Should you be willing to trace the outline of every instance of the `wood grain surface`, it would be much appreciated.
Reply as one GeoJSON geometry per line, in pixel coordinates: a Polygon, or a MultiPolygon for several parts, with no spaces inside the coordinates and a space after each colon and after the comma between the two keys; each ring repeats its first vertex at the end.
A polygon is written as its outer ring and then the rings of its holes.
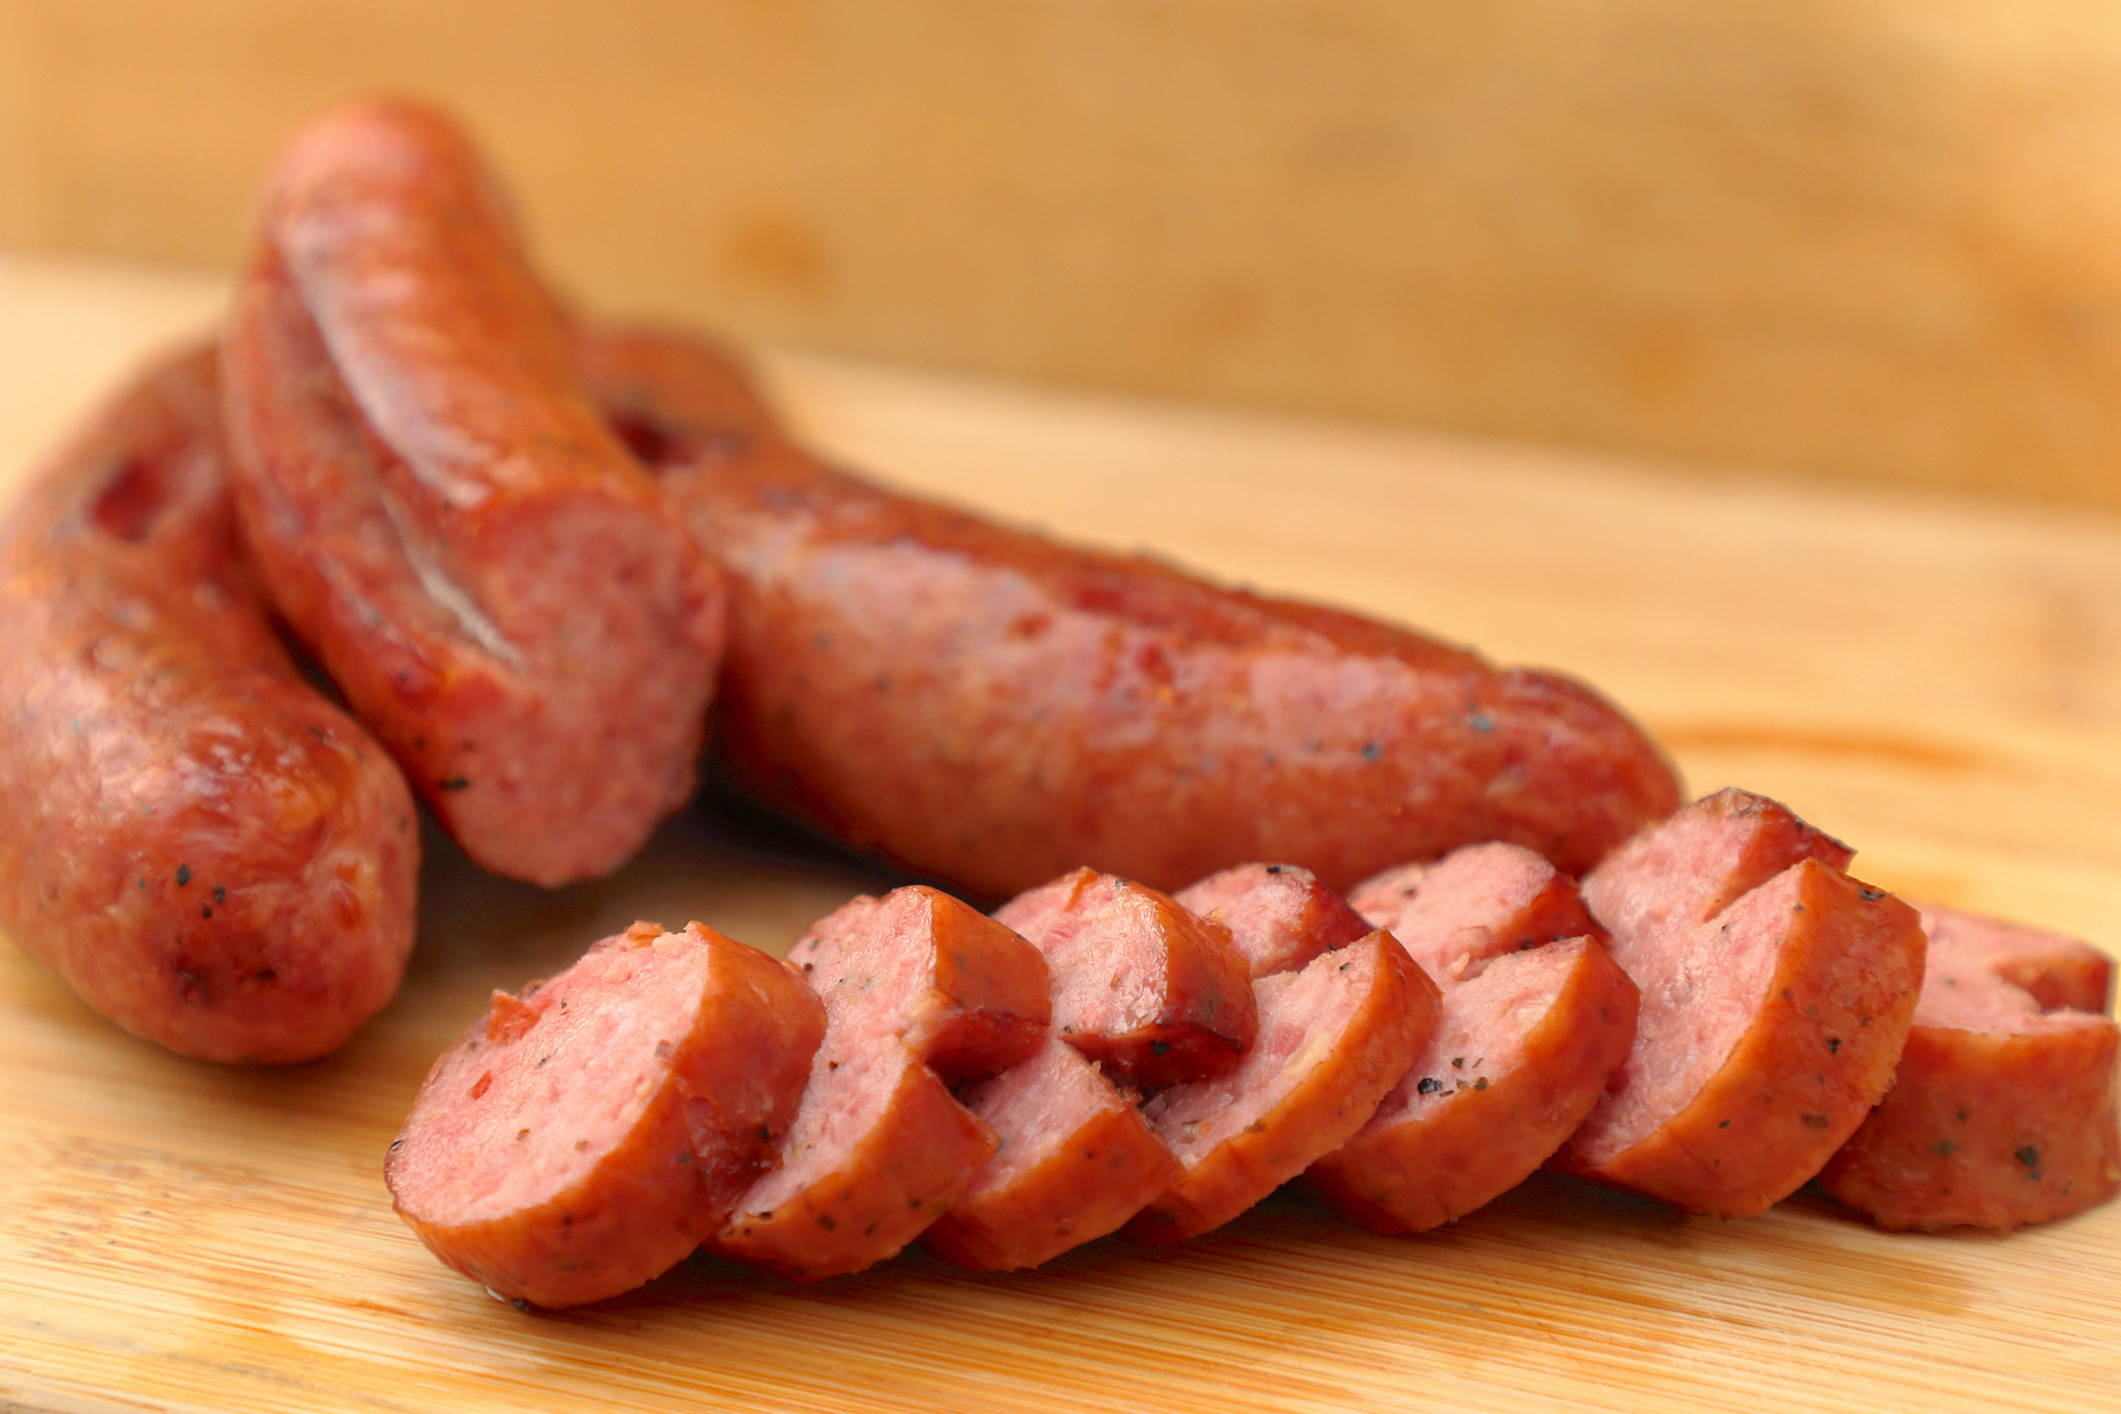
{"type": "MultiPolygon", "coordinates": [[[[806,1289],[699,1260],[633,1296],[559,1316],[519,1313],[438,1266],[391,1214],[379,1161],[427,1064],[500,987],[564,966],[590,940],[637,917],[699,919],[770,949],[876,875],[730,810],[704,804],[669,825],[619,878],[549,894],[489,878],[431,839],[419,951],[398,1002],[337,1057],[265,1073],[184,1062],[122,1035],[83,1009],[41,968],[0,941],[0,1408],[30,1410],[1211,1410],[2109,1411],[2121,1406],[2121,1206],[2009,1237],[1881,1235],[1810,1194],[1738,1224],[1683,1218],[1655,1204],[1543,1178],[1449,1229],[1412,1240],[1369,1237],[1290,1192],[1208,1238],[1152,1254],[1104,1241],[1034,1273],[973,1278],[920,1255],[806,1289]]],[[[1830,491],[1546,452],[919,377],[873,368],[775,357],[767,366],[786,403],[817,440],[899,481],[1107,544],[1146,544],[1226,576],[1362,607],[1596,680],[1671,743],[1697,792],[1732,782],[1772,793],[1860,848],[1855,872],[1883,884],[2121,943],[2121,522],[2011,504],[1830,491]]],[[[150,343],[213,313],[214,284],[0,262],[0,494],[41,444],[150,343]]]]}

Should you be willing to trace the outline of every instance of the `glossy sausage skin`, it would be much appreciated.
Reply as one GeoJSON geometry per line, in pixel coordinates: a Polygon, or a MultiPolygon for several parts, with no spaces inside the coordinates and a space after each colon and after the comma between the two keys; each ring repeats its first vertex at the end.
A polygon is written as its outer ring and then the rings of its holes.
{"type": "Polygon", "coordinates": [[[1524,843],[1575,873],[1681,800],[1673,768],[1632,722],[1575,681],[1545,673],[1496,669],[1472,653],[1348,613],[1221,588],[1154,560],[1070,548],[877,487],[825,466],[789,442],[720,354],[683,338],[611,331],[584,338],[577,353],[595,398],[661,478],[705,545],[736,577],[730,657],[718,715],[719,751],[734,776],[762,798],[854,844],[999,897],[1084,865],[1169,890],[1248,859],[1286,860],[1339,889],[1388,866],[1493,837],[1524,843]]]}
{"type": "Polygon", "coordinates": [[[412,944],[418,848],[411,795],[380,746],[301,678],[239,564],[219,424],[214,352],[202,346],[152,367],[94,417],[31,484],[0,533],[0,925],[94,1008],[128,1030],[188,1056],[231,1062],[296,1062],[331,1052],[392,996],[412,944]]]}
{"type": "Polygon", "coordinates": [[[270,173],[258,249],[235,294],[226,345],[227,401],[244,537],[278,608],[397,757],[423,798],[474,859],[496,871],[550,886],[611,871],[690,793],[723,636],[723,579],[579,390],[560,314],[531,271],[500,197],[464,137],[439,116],[407,104],[362,103],[330,112],[296,135],[270,173]]]}

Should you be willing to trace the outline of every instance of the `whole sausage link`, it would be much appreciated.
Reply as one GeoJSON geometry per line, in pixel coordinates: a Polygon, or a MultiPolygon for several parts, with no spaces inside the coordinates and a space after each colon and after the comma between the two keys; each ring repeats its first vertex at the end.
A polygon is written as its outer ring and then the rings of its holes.
{"type": "Polygon", "coordinates": [[[394,994],[413,940],[418,844],[411,797],[399,772],[367,733],[301,678],[239,563],[220,427],[214,350],[201,345],[148,368],[36,476],[0,531],[0,792],[7,811],[0,851],[0,925],[95,1009],[130,1031],[186,1055],[217,1061],[275,1063],[308,1060],[337,1048],[394,994]]]}

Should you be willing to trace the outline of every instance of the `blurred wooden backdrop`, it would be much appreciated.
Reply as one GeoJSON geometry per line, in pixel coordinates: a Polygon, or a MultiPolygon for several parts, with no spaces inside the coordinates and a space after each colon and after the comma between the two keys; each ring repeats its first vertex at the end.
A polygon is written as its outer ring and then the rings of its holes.
{"type": "Polygon", "coordinates": [[[442,97],[468,117],[522,196],[547,266],[588,303],[706,322],[750,339],[971,370],[1870,479],[2021,492],[2121,507],[2121,7],[2081,0],[1037,0],[616,0],[596,6],[541,0],[0,0],[0,246],[229,265],[238,251],[257,174],[286,129],[330,100],[386,86],[442,97]]]}

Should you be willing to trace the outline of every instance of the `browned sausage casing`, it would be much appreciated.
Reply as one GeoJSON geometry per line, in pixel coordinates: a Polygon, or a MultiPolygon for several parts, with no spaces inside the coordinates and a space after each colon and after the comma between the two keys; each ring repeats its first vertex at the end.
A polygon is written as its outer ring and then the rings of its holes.
{"type": "Polygon", "coordinates": [[[30,486],[0,534],[0,923],[28,951],[52,966],[85,1002],[131,1031],[186,1055],[219,1061],[294,1062],[332,1051],[392,996],[412,943],[418,846],[407,787],[376,742],[300,678],[239,565],[219,426],[214,352],[203,346],[150,369],[89,423],[30,486]]]}
{"type": "Polygon", "coordinates": [[[722,577],[579,390],[559,314],[530,269],[499,196],[463,136],[437,115],[405,104],[369,103],[335,110],[303,130],[277,160],[267,190],[259,251],[237,290],[227,338],[227,398],[244,534],[268,590],[467,853],[493,870],[549,886],[613,870],[690,791],[722,639],[722,577]]]}
{"type": "Polygon", "coordinates": [[[1246,859],[1302,864],[1337,889],[1392,865],[1491,837],[1525,843],[1574,873],[1681,800],[1673,768],[1631,721],[1571,679],[1492,666],[1473,654],[1351,614],[1219,588],[1151,559],[1084,552],[886,491],[824,466],[786,440],[723,357],[697,343],[639,332],[590,336],[578,354],[596,399],[662,478],[702,541],[736,576],[729,664],[721,693],[719,748],[737,777],[765,799],[850,841],[996,896],[1017,892],[1083,864],[1169,890],[1246,859]]]}

